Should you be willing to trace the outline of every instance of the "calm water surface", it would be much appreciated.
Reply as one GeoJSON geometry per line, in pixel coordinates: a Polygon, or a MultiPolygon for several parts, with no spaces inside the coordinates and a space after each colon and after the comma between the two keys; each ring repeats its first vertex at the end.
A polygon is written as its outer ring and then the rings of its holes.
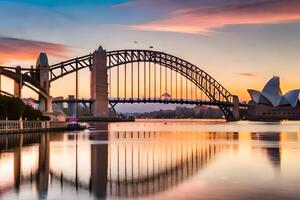
{"type": "Polygon", "coordinates": [[[66,133],[31,134],[0,136],[0,199],[130,199],[134,198],[169,199],[257,199],[300,199],[300,122],[266,123],[249,122],[227,123],[220,121],[208,121],[186,120],[182,121],[164,120],[142,121],[130,123],[92,124],[96,130],[66,133]]]}

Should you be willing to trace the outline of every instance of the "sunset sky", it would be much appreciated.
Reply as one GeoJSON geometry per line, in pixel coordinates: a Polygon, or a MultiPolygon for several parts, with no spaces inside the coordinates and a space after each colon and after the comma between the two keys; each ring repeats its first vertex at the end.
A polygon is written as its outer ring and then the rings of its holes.
{"type": "MultiPolygon", "coordinates": [[[[0,0],[0,65],[11,66],[20,65],[24,67],[34,66],[40,51],[48,53],[50,64],[92,52],[100,45],[109,50],[129,48],[141,48],[146,49],[152,44],[155,50],[167,52],[189,61],[209,73],[233,94],[238,94],[243,101],[249,99],[247,88],[262,89],[266,81],[274,75],[281,76],[282,92],[300,87],[299,71],[300,67],[300,36],[300,0],[294,0],[154,0],[22,0],[0,0]]],[[[61,88],[61,82],[57,82],[52,87],[52,96],[66,95],[65,91],[69,86],[71,94],[73,84],[65,84],[67,87],[61,88]]],[[[87,96],[89,84],[81,84],[80,96],[87,96]]],[[[89,78],[88,70],[81,73],[81,82],[89,78]]],[[[71,75],[63,81],[70,83],[74,80],[71,75]]],[[[3,80],[3,83],[10,87],[8,80],[3,80]]]]}

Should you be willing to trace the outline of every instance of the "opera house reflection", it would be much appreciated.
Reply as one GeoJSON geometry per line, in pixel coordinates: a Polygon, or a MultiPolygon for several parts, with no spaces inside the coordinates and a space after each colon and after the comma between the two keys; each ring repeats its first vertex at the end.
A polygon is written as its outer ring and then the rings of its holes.
{"type": "MultiPolygon", "coordinates": [[[[0,198],[9,193],[17,196],[28,188],[34,193],[29,197],[43,199],[49,197],[54,199],[57,194],[65,195],[63,199],[71,199],[74,195],[78,198],[127,198],[152,196],[173,189],[191,179],[213,163],[227,151],[238,152],[243,142],[250,143],[251,148],[258,149],[266,156],[275,168],[280,169],[282,147],[272,145],[265,147],[256,146],[254,141],[271,141],[280,142],[285,139],[285,133],[263,133],[207,132],[203,133],[193,132],[144,132],[128,131],[124,132],[112,131],[110,125],[102,124],[94,131],[82,133],[28,134],[18,135],[0,136],[0,198]]],[[[291,138],[298,140],[298,133],[296,138],[291,138]]]]}

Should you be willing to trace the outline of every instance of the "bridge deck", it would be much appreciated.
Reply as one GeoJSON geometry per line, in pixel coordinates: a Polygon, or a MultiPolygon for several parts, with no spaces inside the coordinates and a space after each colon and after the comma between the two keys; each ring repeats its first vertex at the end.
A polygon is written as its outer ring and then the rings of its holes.
{"type": "MultiPolygon", "coordinates": [[[[136,103],[152,103],[171,104],[181,104],[198,105],[220,106],[219,105],[233,106],[233,104],[232,103],[224,102],[215,102],[202,100],[186,99],[171,99],[151,98],[110,98],[109,101],[111,103],[127,103],[131,104],[136,103]]],[[[60,99],[56,100],[53,100],[53,103],[77,103],[75,102],[82,103],[92,103],[95,101],[92,99],[77,99],[79,100],[73,99],[60,99]]]]}

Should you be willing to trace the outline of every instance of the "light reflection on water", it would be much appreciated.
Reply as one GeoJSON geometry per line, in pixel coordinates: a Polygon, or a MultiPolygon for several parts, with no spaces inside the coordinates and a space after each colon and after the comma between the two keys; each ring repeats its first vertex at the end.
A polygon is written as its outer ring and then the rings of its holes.
{"type": "Polygon", "coordinates": [[[300,148],[300,122],[268,123],[245,122],[227,123],[221,121],[173,120],[153,120],[130,123],[92,124],[97,130],[66,133],[32,134],[0,136],[0,199],[96,199],[145,198],[150,197],[154,199],[299,199],[300,193],[300,162],[299,158],[300,148]]]}

